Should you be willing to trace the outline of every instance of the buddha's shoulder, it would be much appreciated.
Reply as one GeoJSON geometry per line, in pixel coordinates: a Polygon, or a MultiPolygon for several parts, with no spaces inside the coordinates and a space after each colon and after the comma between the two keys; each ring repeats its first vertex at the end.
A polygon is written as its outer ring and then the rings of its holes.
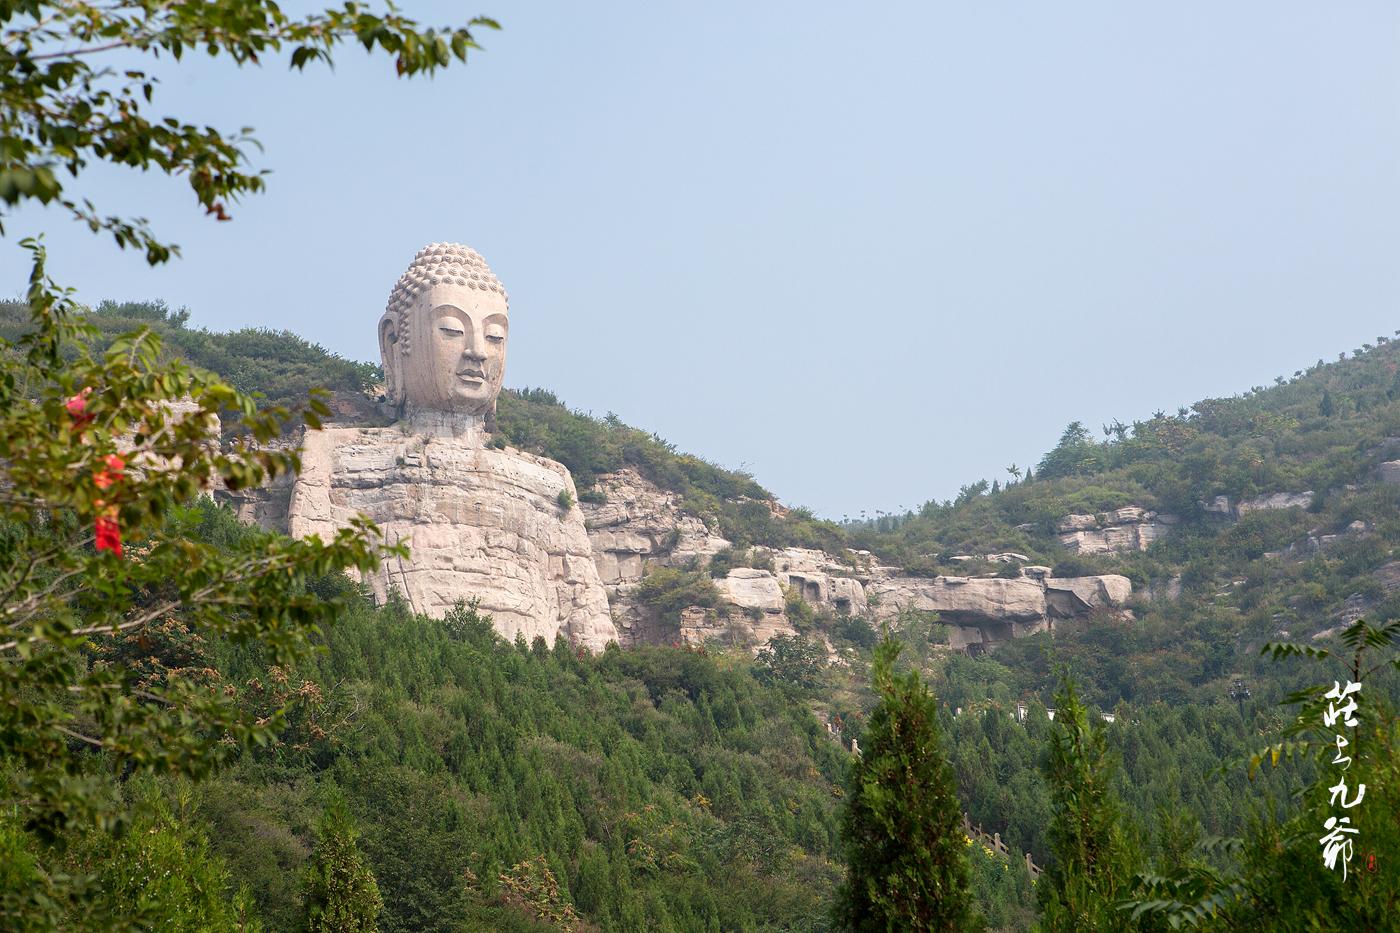
{"type": "Polygon", "coordinates": [[[303,443],[303,461],[310,454],[318,459],[333,458],[337,471],[362,467],[378,468],[399,467],[460,471],[470,473],[493,473],[505,475],[548,474],[564,479],[569,477],[569,469],[557,461],[508,446],[494,446],[489,435],[444,436],[418,433],[392,425],[386,427],[328,426],[318,431],[306,431],[303,443]]]}

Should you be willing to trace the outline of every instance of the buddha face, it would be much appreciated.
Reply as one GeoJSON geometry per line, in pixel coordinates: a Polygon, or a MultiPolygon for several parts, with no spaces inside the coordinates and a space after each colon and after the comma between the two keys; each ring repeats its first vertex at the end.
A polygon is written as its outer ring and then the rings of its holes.
{"type": "Polygon", "coordinates": [[[502,385],[508,330],[508,311],[504,296],[497,292],[451,284],[437,284],[418,294],[407,315],[411,334],[411,353],[402,359],[402,400],[409,408],[484,415],[493,405],[502,385]]]}

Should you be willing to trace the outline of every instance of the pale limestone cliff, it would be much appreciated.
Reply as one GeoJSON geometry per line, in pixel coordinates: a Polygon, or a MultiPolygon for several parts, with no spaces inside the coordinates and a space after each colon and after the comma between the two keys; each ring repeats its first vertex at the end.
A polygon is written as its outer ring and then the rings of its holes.
{"type": "Polygon", "coordinates": [[[683,509],[676,494],[661,490],[632,470],[628,469],[599,477],[594,491],[604,502],[580,502],[592,550],[601,580],[612,592],[641,580],[648,564],[657,563],[667,566],[681,566],[692,560],[702,563],[730,543],[715,533],[699,518],[683,509]]]}
{"type": "Polygon", "coordinates": [[[1236,515],[1241,516],[1253,511],[1260,511],[1292,508],[1296,507],[1306,509],[1313,503],[1314,493],[1309,490],[1297,493],[1282,492],[1254,497],[1239,502],[1235,509],[1236,515]]]}
{"type": "MultiPolygon", "coordinates": [[[[722,603],[715,609],[683,612],[679,631],[660,628],[635,601],[633,592],[649,566],[705,567],[710,557],[731,543],[699,517],[687,511],[675,494],[662,491],[631,469],[600,477],[596,487],[604,501],[582,504],[595,561],[606,587],[622,644],[677,638],[691,642],[715,639],[759,647],[775,634],[794,634],[783,608],[788,593],[801,598],[815,609],[881,621],[895,621],[904,610],[936,612],[948,626],[952,648],[978,648],[1045,629],[1056,619],[1080,618],[1100,609],[1123,611],[1132,589],[1127,578],[1115,575],[1054,579],[1048,568],[1024,567],[1020,577],[908,577],[897,568],[880,565],[869,553],[851,551],[839,556],[808,548],[752,548],[752,556],[767,569],[736,568],[714,581],[722,603]]],[[[1105,521],[1156,528],[1175,520],[1140,509],[1126,509],[1080,519],[1097,527],[1105,521]]]]}
{"type": "Polygon", "coordinates": [[[1314,492],[1309,490],[1295,493],[1281,492],[1257,496],[1237,501],[1228,496],[1221,495],[1200,504],[1205,513],[1231,519],[1237,519],[1251,512],[1293,508],[1309,508],[1314,500],[1314,492]]]}
{"type": "Polygon", "coordinates": [[[1025,575],[1017,578],[940,576],[933,578],[886,576],[873,580],[866,593],[875,607],[872,614],[876,620],[894,620],[906,611],[937,612],[941,621],[950,625],[951,644],[955,648],[983,646],[1042,631],[1058,619],[1080,618],[1097,610],[1123,611],[1132,592],[1131,581],[1117,574],[1070,578],[1056,578],[1033,572],[1042,568],[1026,568],[1025,575]]]}
{"type": "Polygon", "coordinates": [[[790,547],[782,549],[756,549],[771,562],[777,581],[815,607],[850,615],[863,616],[867,614],[868,608],[863,579],[868,582],[870,575],[859,570],[860,563],[852,553],[847,553],[844,560],[815,549],[790,547]]]}
{"type": "Polygon", "coordinates": [[[1057,526],[1058,537],[1061,544],[1076,553],[1087,554],[1145,550],[1155,541],[1164,536],[1177,520],[1175,516],[1154,512],[1138,506],[1130,506],[1094,515],[1090,514],[1071,514],[1064,517],[1057,526]]]}
{"type": "Polygon", "coordinates": [[[716,586],[722,597],[730,606],[750,612],[781,614],[784,610],[785,598],[779,582],[771,572],[748,568],[733,568],[726,576],[715,581],[716,586]]]}

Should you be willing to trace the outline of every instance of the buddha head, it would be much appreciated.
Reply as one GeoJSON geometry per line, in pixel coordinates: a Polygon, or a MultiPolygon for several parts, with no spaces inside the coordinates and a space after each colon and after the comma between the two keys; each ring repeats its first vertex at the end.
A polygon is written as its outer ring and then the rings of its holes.
{"type": "Polygon", "coordinates": [[[508,305],[506,291],[479,254],[466,246],[437,242],[420,250],[391,293],[386,310],[379,324],[379,339],[389,401],[401,415],[413,411],[434,411],[486,417],[489,429],[503,376],[508,328],[508,305]]]}

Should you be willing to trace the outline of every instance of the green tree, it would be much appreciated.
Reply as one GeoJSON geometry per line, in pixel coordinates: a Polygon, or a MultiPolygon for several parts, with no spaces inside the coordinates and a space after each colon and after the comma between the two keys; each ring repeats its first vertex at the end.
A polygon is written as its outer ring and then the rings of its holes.
{"type": "MultiPolygon", "coordinates": [[[[306,653],[314,627],[335,617],[345,600],[308,594],[308,581],[351,568],[369,570],[394,549],[379,548],[373,526],[359,521],[328,542],[251,533],[232,546],[213,545],[193,533],[200,516],[190,503],[217,482],[236,490],[298,467],[297,454],[255,446],[276,436],[285,410],[256,411],[254,400],[180,362],[160,362],[159,341],[146,331],[117,340],[102,358],[93,358],[82,339],[91,333],[76,309],[43,275],[43,249],[32,242],[36,266],[29,293],[33,330],[16,342],[0,342],[0,448],[7,452],[0,481],[0,622],[0,797],[18,803],[38,867],[55,885],[54,902],[93,895],[82,876],[59,871],[61,836],[119,825],[128,813],[114,776],[147,773],[200,777],[247,745],[274,742],[284,720],[279,712],[250,716],[239,695],[198,660],[198,637],[216,637],[250,645],[273,662],[289,666],[306,653]],[[224,451],[209,436],[215,412],[240,411],[247,438],[224,451]],[[128,651],[131,637],[156,649],[128,651]]],[[[318,398],[305,416],[314,427],[326,408],[318,398]]]]}
{"type": "Polygon", "coordinates": [[[821,642],[796,634],[789,637],[779,634],[773,636],[765,647],[759,651],[755,659],[759,674],[766,679],[794,686],[800,690],[813,690],[821,685],[823,672],[826,667],[826,650],[821,642]]]}
{"type": "MultiPolygon", "coordinates": [[[[100,355],[90,349],[97,334],[69,293],[48,279],[43,245],[24,240],[33,262],[27,297],[31,325],[22,336],[0,340],[0,625],[0,798],[17,805],[23,819],[0,834],[44,884],[43,897],[6,901],[7,925],[44,927],[57,911],[69,928],[83,928],[100,886],[64,865],[61,842],[70,835],[111,829],[130,817],[115,778],[141,772],[200,777],[247,745],[274,741],[282,716],[248,716],[235,688],[194,669],[134,672],[112,646],[175,619],[197,635],[244,644],[284,666],[304,657],[312,630],[335,617],[345,600],[308,594],[308,582],[352,568],[368,571],[396,549],[379,548],[373,526],[358,522],[329,541],[252,536],[231,547],[212,545],[191,534],[193,500],[218,484],[233,490],[255,485],[299,466],[296,452],[266,449],[290,412],[275,407],[258,413],[254,400],[206,372],[161,359],[159,340],[146,326],[113,340],[100,355]],[[218,413],[235,413],[241,439],[222,451],[209,437],[218,413]]],[[[230,3],[121,0],[105,3],[30,1],[0,7],[0,202],[12,208],[28,203],[56,206],[156,265],[178,252],[155,236],[144,219],[105,215],[74,189],[89,164],[103,162],[183,177],[208,215],[227,221],[228,205],[263,188],[262,172],[247,165],[248,130],[230,134],[151,114],[159,81],[137,65],[141,57],[179,59],[189,49],[227,56],[241,66],[285,50],[293,68],[332,60],[332,51],[350,41],[391,54],[398,75],[432,73],[475,47],[469,27],[423,30],[391,6],[381,14],[357,2],[292,18],[271,0],[230,3]]],[[[329,409],[314,398],[305,418],[313,429],[329,409]]],[[[102,930],[125,926],[131,917],[91,921],[102,930]]]]}
{"type": "Polygon", "coordinates": [[[1333,416],[1335,411],[1335,406],[1329,390],[1324,390],[1323,394],[1319,403],[1318,412],[1322,417],[1329,418],[1333,416]]]}
{"type": "Polygon", "coordinates": [[[1178,927],[1240,931],[1393,930],[1400,881],[1379,867],[1400,859],[1400,718],[1385,693],[1384,671],[1400,667],[1400,622],[1372,625],[1363,619],[1352,623],[1340,636],[1344,654],[1309,643],[1274,643],[1262,649],[1276,660],[1304,658],[1326,679],[1291,694],[1283,702],[1299,707],[1276,741],[1250,756],[1246,774],[1256,782],[1263,766],[1312,765],[1311,780],[1301,796],[1300,807],[1292,813],[1267,812],[1254,820],[1243,838],[1216,840],[1212,846],[1228,855],[1221,867],[1196,858],[1165,873],[1143,877],[1140,890],[1127,907],[1135,918],[1154,918],[1178,927]],[[1333,865],[1326,864],[1320,840],[1329,835],[1328,819],[1345,818],[1339,838],[1352,842],[1335,850],[1333,865]],[[1363,686],[1352,694],[1341,691],[1343,684],[1363,686]],[[1349,789],[1340,795],[1335,780],[1349,789]],[[1336,713],[1329,727],[1323,717],[1336,713]],[[1348,699],[1358,706],[1348,712],[1348,699]]]}
{"type": "Polygon", "coordinates": [[[1048,833],[1053,857],[1037,888],[1041,907],[1040,928],[1048,933],[1081,933],[1130,929],[1128,916],[1116,904],[1127,895],[1135,864],[1122,823],[1121,806],[1111,788],[1115,765],[1107,747],[1106,730],[1080,701],[1075,682],[1066,676],[1055,698],[1056,712],[1045,773],[1051,796],[1052,817],[1048,833]]]}
{"type": "Polygon", "coordinates": [[[330,65],[337,46],[351,42],[392,55],[397,75],[429,74],[465,57],[476,46],[471,27],[496,27],[492,20],[477,17],[464,26],[425,30],[388,4],[384,13],[354,0],[300,17],[289,16],[274,0],[194,4],[169,0],[114,0],[102,3],[25,0],[0,6],[0,122],[0,201],[13,206],[28,202],[58,206],[95,231],[111,234],[119,246],[142,249],[151,264],[167,261],[179,249],[157,238],[144,219],[103,215],[91,201],[69,190],[93,161],[184,177],[206,214],[227,221],[229,205],[244,195],[263,191],[263,173],[249,166],[246,151],[255,141],[247,128],[230,134],[170,117],[151,117],[159,79],[133,65],[139,57],[180,59],[188,50],[227,56],[241,67],[285,51],[293,69],[318,61],[330,65]]]}
{"type": "Polygon", "coordinates": [[[974,926],[961,811],[952,774],[943,752],[935,699],[914,670],[897,675],[893,665],[902,646],[887,635],[875,649],[872,679],[880,700],[869,721],[862,758],[851,768],[848,802],[841,828],[849,874],[837,896],[836,919],[847,929],[862,931],[962,931],[974,926]]]}
{"type": "MultiPolygon", "coordinates": [[[[1082,422],[1074,421],[1067,426],[1055,448],[1045,455],[1037,467],[1037,474],[1042,480],[1093,473],[1099,465],[1099,445],[1093,440],[1089,431],[1082,422]]],[[[1031,476],[1028,470],[1027,479],[1031,476]]]]}
{"type": "Polygon", "coordinates": [[[358,834],[343,803],[335,803],[327,808],[317,825],[315,846],[304,884],[304,902],[306,907],[307,927],[310,933],[376,933],[378,916],[384,904],[373,874],[356,846],[358,834]]]}

